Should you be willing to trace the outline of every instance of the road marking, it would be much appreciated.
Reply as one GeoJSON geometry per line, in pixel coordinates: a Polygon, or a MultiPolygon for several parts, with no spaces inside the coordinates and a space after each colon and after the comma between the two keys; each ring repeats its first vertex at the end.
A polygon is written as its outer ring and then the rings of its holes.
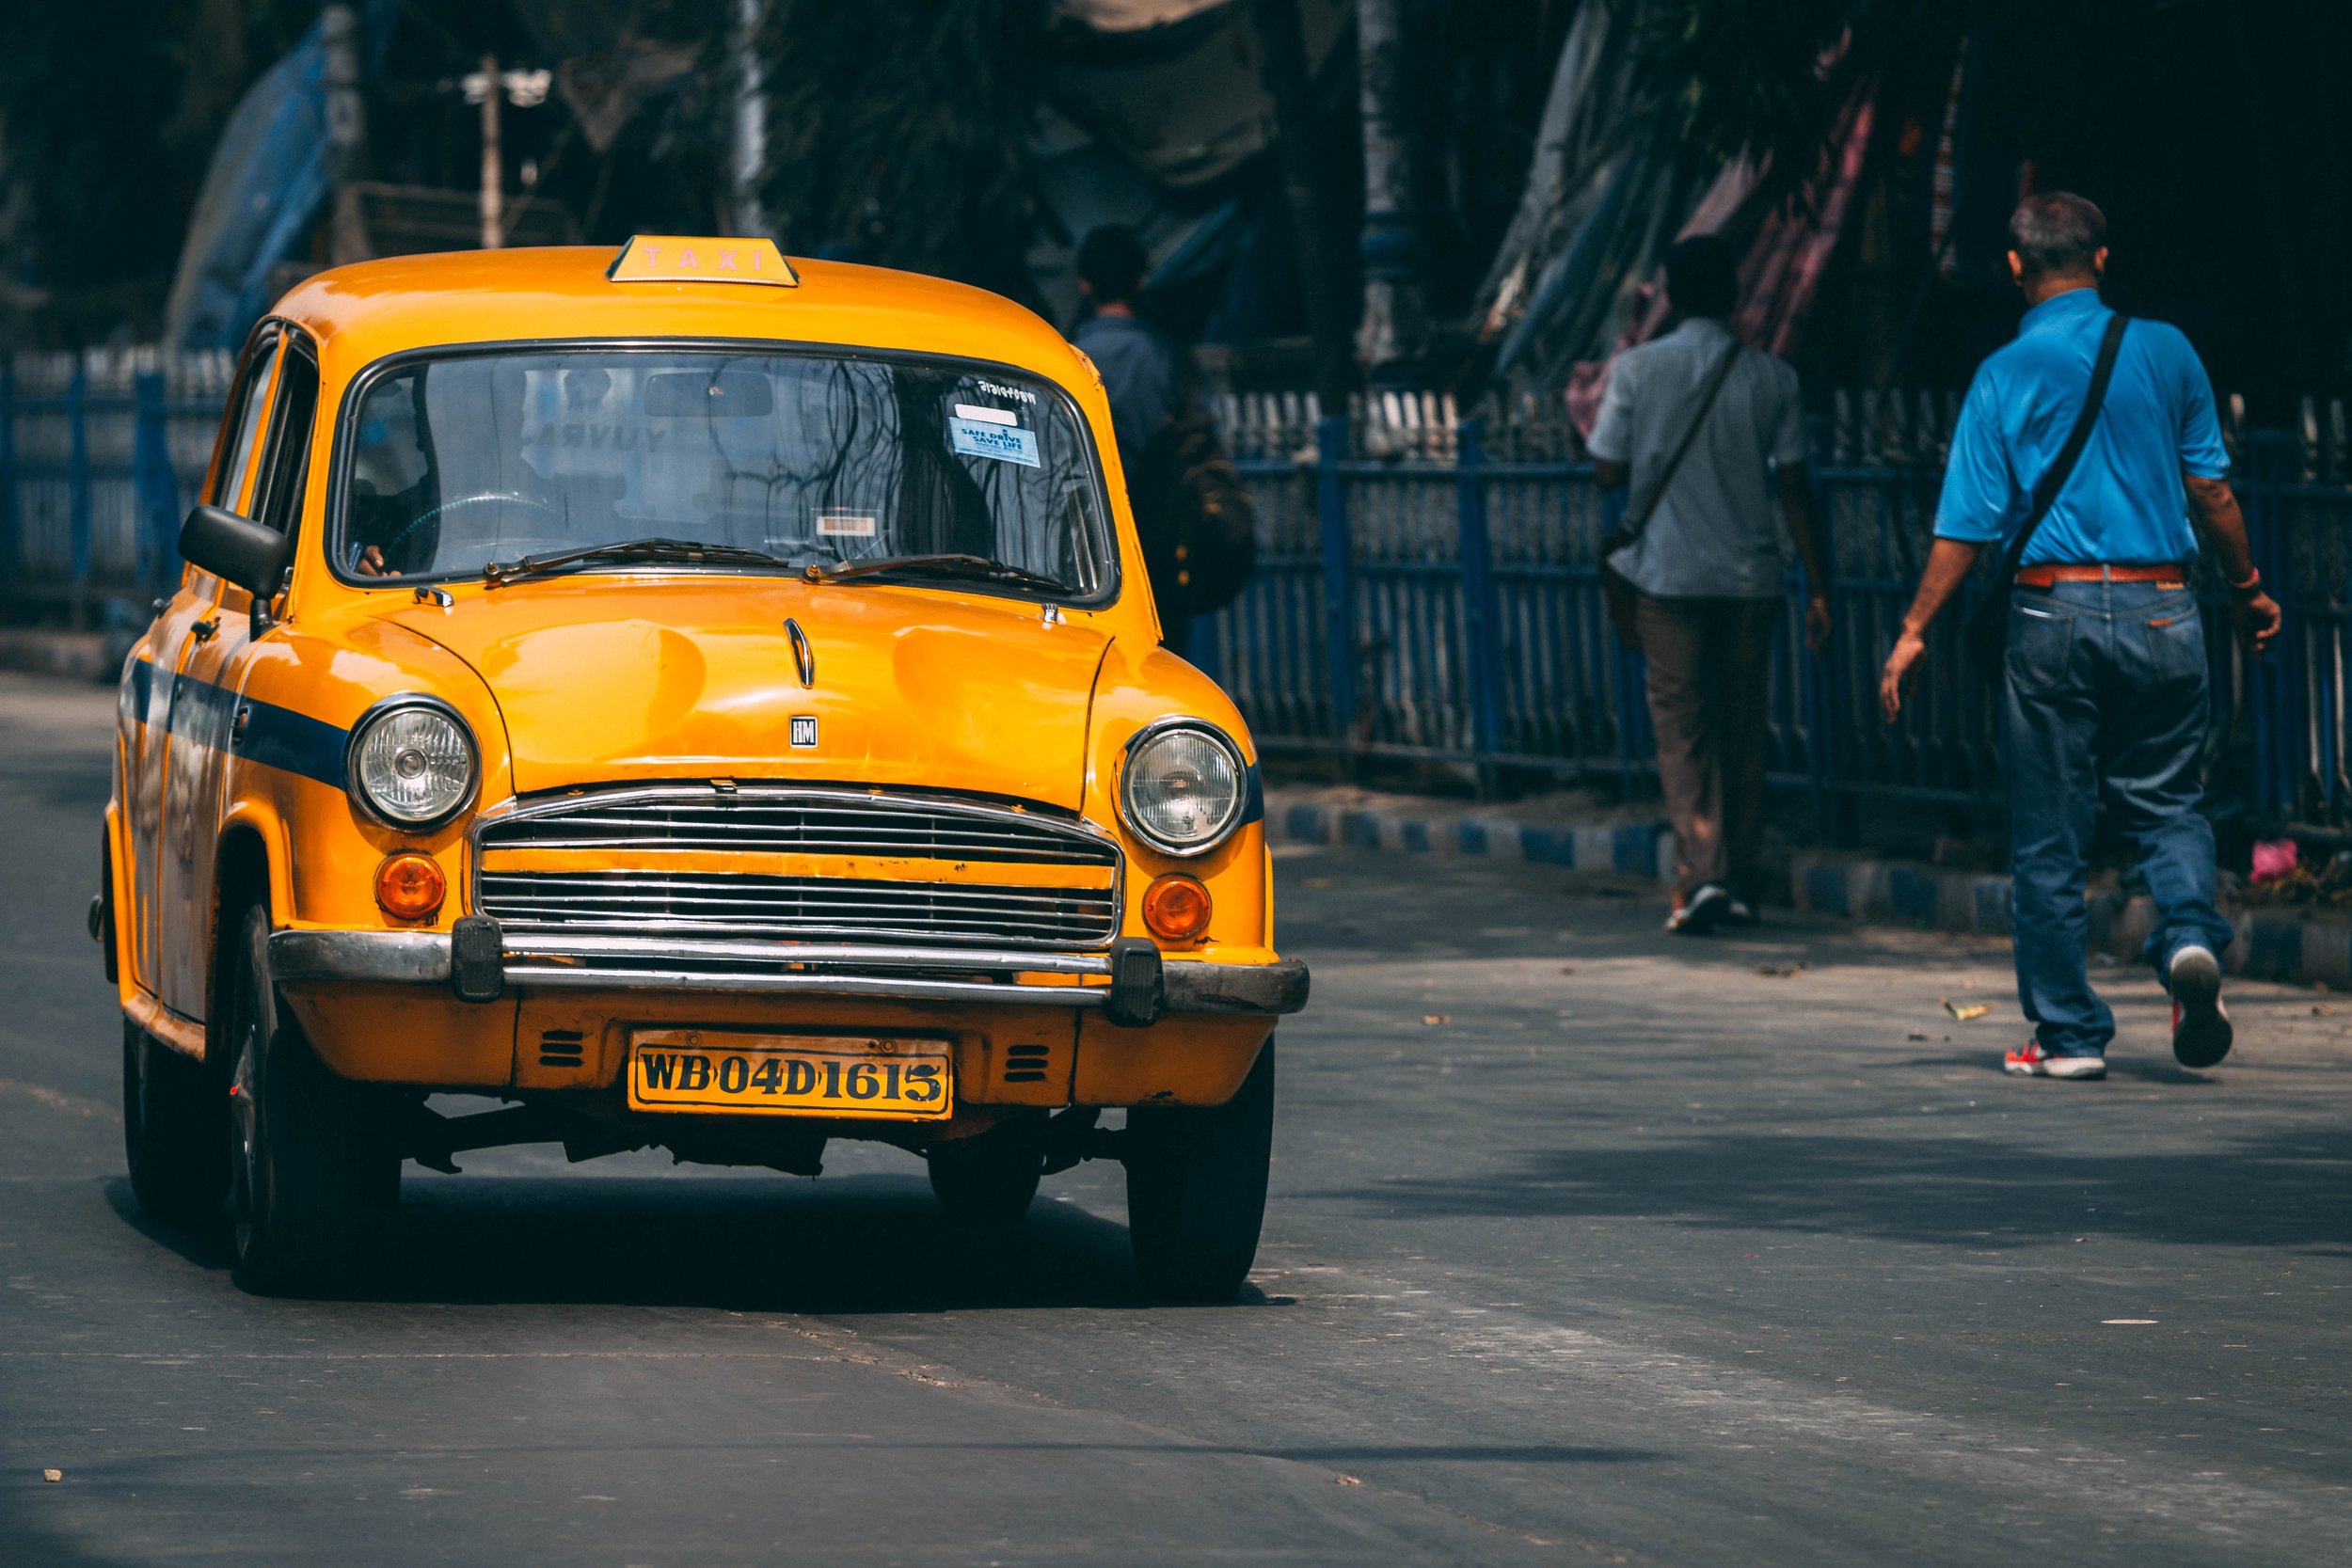
{"type": "MultiPolygon", "coordinates": [[[[835,1357],[969,1397],[1007,1399],[1076,1416],[1115,1421],[1152,1435],[1177,1450],[1250,1459],[1281,1465],[1304,1465],[1330,1475],[1335,1484],[1356,1486],[1363,1482],[1313,1459],[1286,1453],[1276,1447],[1255,1447],[1202,1435],[1110,1406],[1073,1403],[1026,1385],[955,1370],[958,1381],[949,1382],[928,1374],[951,1370],[892,1345],[864,1340],[858,1329],[816,1316],[770,1318],[768,1327],[838,1349],[835,1357]]],[[[1513,1538],[1542,1548],[1568,1544],[1618,1562],[1661,1560],[1630,1547],[1579,1536],[1539,1536],[1423,1494],[1377,1485],[1365,1488],[1371,1496],[1424,1509],[1489,1534],[1513,1538]]],[[[1071,1445],[1075,1451],[1100,1446],[1090,1443],[1071,1445]]],[[[1035,1444],[1036,1449],[1050,1449],[1057,1445],[1035,1444]]]]}
{"type": "Polygon", "coordinates": [[[249,1352],[125,1352],[0,1350],[0,1361],[32,1359],[119,1360],[175,1366],[207,1362],[478,1361],[577,1359],[596,1361],[746,1360],[809,1362],[850,1360],[851,1356],[774,1352],[614,1351],[481,1352],[331,1352],[268,1353],[249,1352]]]}
{"type": "Polygon", "coordinates": [[[75,1113],[84,1117],[101,1117],[119,1122],[120,1117],[110,1105],[64,1094],[43,1085],[8,1079],[0,1079],[0,1093],[12,1093],[22,1095],[54,1110],[75,1113]]]}
{"type": "MultiPolygon", "coordinates": [[[[1753,1448],[1769,1428],[1837,1453],[1839,1463],[1852,1463],[1857,1445],[1867,1450],[1862,1459],[1917,1481],[1979,1487],[1993,1495],[2078,1506],[2092,1497],[2100,1507],[2213,1536],[2255,1538],[2262,1531],[2311,1523],[2310,1499],[2227,1480],[2226,1473],[2152,1466],[2149,1457],[2054,1439],[2045,1430],[2021,1433],[1969,1418],[1872,1402],[1855,1393],[1825,1392],[1750,1368],[1492,1309],[1480,1321],[1466,1320],[1441,1297],[1383,1314],[1413,1321],[1448,1357],[1506,1372],[1518,1388],[1536,1389],[1550,1380],[1545,1401],[1638,1412],[1664,1407],[1696,1414],[1698,1431],[1730,1448],[1753,1448]],[[1563,1380],[1584,1386],[1575,1393],[1559,1386],[1563,1380]]],[[[1350,1275],[1351,1284],[1402,1294],[1410,1289],[1397,1281],[1350,1275]]],[[[1252,1278],[1278,1290],[1279,1270],[1263,1270],[1252,1278]]],[[[1311,1308],[1327,1298],[1317,1291],[1299,1297],[1311,1308]]],[[[1273,1389],[1260,1386],[1261,1398],[1278,1399],[1273,1389]]]]}

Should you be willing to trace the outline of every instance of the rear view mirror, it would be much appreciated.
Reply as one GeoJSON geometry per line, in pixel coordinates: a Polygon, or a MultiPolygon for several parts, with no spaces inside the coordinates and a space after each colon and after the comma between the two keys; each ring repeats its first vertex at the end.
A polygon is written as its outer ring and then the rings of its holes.
{"type": "Polygon", "coordinates": [[[646,415],[662,418],[767,417],[773,412],[773,388],[769,375],[755,372],[728,370],[707,373],[702,372],[656,373],[647,378],[643,397],[646,415]]]}
{"type": "Polygon", "coordinates": [[[199,504],[190,511],[179,538],[179,554],[191,564],[248,591],[258,600],[265,600],[277,594],[292,554],[293,540],[267,527],[217,506],[199,504]]]}

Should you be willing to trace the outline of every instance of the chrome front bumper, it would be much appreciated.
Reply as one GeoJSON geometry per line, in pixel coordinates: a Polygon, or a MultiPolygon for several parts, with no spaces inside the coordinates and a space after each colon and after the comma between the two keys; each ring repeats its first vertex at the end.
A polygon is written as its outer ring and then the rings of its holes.
{"type": "MultiPolygon", "coordinates": [[[[821,996],[1103,1008],[1112,1001],[1114,976],[1114,957],[939,947],[899,947],[759,942],[660,941],[620,936],[532,937],[505,939],[501,966],[505,986],[546,989],[821,996]],[[1048,984],[1010,976],[1045,974],[1078,977],[1071,983],[1048,984]]],[[[283,984],[326,981],[450,985],[453,977],[453,938],[446,933],[287,930],[272,934],[268,947],[273,977],[283,984]]],[[[1299,1011],[1307,1001],[1310,976],[1302,960],[1237,965],[1162,959],[1157,1012],[1279,1015],[1299,1011]]]]}

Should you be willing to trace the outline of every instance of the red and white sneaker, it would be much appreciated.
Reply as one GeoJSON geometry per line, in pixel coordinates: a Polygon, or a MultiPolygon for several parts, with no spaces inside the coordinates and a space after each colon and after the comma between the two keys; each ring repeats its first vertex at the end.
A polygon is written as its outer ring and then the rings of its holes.
{"type": "Polygon", "coordinates": [[[2009,1075],[2042,1076],[2063,1079],[2103,1079],[2106,1072],[2106,1065],[2102,1055],[2065,1055],[2047,1053],[2037,1039],[2030,1039],[2022,1047],[2009,1051],[2005,1055],[2004,1069],[2009,1075]]]}
{"type": "Polygon", "coordinates": [[[2220,999],[2221,971],[2217,957],[2206,947],[2192,945],[2180,948],[2168,964],[2167,981],[2172,999],[2173,1048],[2176,1059],[2184,1067],[2200,1069],[2216,1066],[2230,1053],[2234,1031],[2220,999]]]}

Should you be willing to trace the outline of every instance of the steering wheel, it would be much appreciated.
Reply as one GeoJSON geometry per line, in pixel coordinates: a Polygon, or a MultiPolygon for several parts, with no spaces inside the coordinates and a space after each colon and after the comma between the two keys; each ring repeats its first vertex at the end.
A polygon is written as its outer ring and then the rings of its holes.
{"type": "Polygon", "coordinates": [[[493,502],[523,506],[564,521],[566,515],[562,510],[526,493],[508,491],[480,493],[442,502],[411,519],[397,531],[393,537],[380,547],[387,562],[417,529],[443,514],[466,507],[493,502]]]}

